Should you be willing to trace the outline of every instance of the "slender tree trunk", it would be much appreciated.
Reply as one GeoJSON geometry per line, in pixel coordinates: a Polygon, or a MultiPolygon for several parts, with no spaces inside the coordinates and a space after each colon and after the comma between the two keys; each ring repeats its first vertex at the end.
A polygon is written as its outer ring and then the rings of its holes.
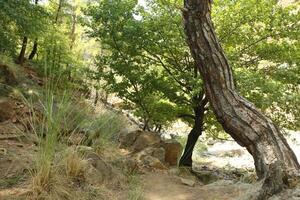
{"type": "Polygon", "coordinates": [[[30,60],[32,60],[36,54],[38,49],[38,43],[37,39],[38,41],[37,37],[34,42],[33,48],[28,58],[30,60]]]}
{"type": "Polygon", "coordinates": [[[96,89],[95,93],[94,106],[96,106],[98,102],[99,98],[99,91],[97,90],[96,89]]]}
{"type": "Polygon", "coordinates": [[[205,107],[207,103],[207,99],[205,98],[198,103],[198,106],[194,107],[194,125],[190,133],[189,133],[187,141],[184,152],[179,162],[179,166],[182,167],[192,167],[193,162],[192,159],[193,152],[197,141],[202,134],[204,121],[205,110],[206,108],[205,107]]]}
{"type": "Polygon", "coordinates": [[[62,9],[64,1],[65,0],[59,0],[58,7],[56,13],[55,19],[54,23],[57,24],[58,24],[60,13],[62,9]]]}
{"type": "Polygon", "coordinates": [[[162,129],[162,125],[159,125],[157,131],[159,133],[161,133],[162,129]]]}
{"type": "Polygon", "coordinates": [[[263,200],[280,191],[286,186],[291,186],[299,180],[299,164],[295,155],[275,124],[261,113],[255,106],[240,95],[235,89],[232,72],[228,62],[215,34],[214,28],[211,19],[211,0],[185,0],[183,12],[185,30],[189,46],[204,81],[206,95],[208,96],[211,105],[218,120],[222,125],[225,131],[231,135],[240,145],[246,147],[249,152],[254,157],[256,171],[258,176],[261,181],[261,187],[259,191],[250,198],[263,200]]]}
{"type": "Polygon", "coordinates": [[[145,118],[144,119],[144,123],[143,130],[145,131],[150,129],[149,126],[149,119],[145,118]]]}
{"type": "MultiPolygon", "coordinates": [[[[36,54],[37,53],[38,45],[38,40],[37,37],[34,41],[33,49],[32,50],[28,58],[30,60],[32,60],[36,54]]],[[[38,5],[39,0],[35,0],[35,5],[38,5]]]]}
{"type": "Polygon", "coordinates": [[[26,37],[23,37],[22,47],[18,58],[18,64],[23,65],[25,60],[25,56],[28,40],[29,39],[25,36],[26,37]]]}
{"type": "Polygon", "coordinates": [[[73,11],[74,13],[72,15],[72,26],[70,34],[70,49],[72,50],[74,46],[76,39],[76,30],[77,20],[77,16],[75,12],[76,12],[76,6],[73,11]]]}

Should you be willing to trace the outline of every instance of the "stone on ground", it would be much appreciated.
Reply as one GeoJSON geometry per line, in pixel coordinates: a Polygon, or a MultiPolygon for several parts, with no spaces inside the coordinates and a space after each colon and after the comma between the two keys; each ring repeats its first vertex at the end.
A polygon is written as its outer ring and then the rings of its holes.
{"type": "Polygon", "coordinates": [[[165,162],[169,164],[171,166],[176,166],[179,160],[183,149],[180,143],[175,140],[171,139],[172,140],[168,140],[164,141],[164,148],[166,152],[165,157],[165,162]]]}
{"type": "Polygon", "coordinates": [[[196,182],[194,180],[185,178],[180,178],[182,184],[192,187],[194,187],[196,182]]]}

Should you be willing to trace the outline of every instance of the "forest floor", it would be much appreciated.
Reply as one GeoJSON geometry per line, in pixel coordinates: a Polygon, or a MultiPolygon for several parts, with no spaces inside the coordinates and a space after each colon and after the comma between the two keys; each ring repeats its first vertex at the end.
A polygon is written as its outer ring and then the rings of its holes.
{"type": "Polygon", "coordinates": [[[142,176],[144,184],[144,199],[147,200],[228,200],[239,199],[239,196],[249,189],[249,184],[234,184],[230,181],[218,181],[211,184],[205,185],[201,184],[198,182],[192,187],[187,185],[183,185],[180,177],[160,172],[154,173],[148,173],[142,176]]]}

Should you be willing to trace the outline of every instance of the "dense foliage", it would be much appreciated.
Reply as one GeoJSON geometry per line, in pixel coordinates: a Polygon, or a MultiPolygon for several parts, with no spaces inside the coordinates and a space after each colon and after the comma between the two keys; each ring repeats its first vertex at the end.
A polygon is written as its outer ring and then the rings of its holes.
{"type": "MultiPolygon", "coordinates": [[[[145,128],[158,130],[181,118],[190,125],[194,125],[195,109],[205,97],[200,76],[195,66],[186,43],[182,23],[181,9],[182,5],[182,0],[145,0],[142,7],[138,0],[57,0],[53,1],[31,0],[0,0],[0,52],[17,60],[21,57],[34,63],[38,66],[47,66],[48,72],[55,77],[65,79],[65,84],[70,84],[85,90],[89,87],[97,90],[101,88],[123,99],[125,103],[124,108],[129,109],[144,122],[145,128]],[[96,68],[92,62],[96,54],[96,68]],[[90,73],[85,73],[88,67],[90,73]]],[[[239,91],[270,117],[279,123],[282,127],[296,129],[300,127],[300,106],[299,35],[299,3],[283,7],[274,0],[247,1],[243,0],[216,0],[214,4],[213,17],[218,36],[233,68],[237,80],[236,85],[239,91]]],[[[205,126],[210,135],[218,137],[220,128],[211,111],[207,110],[205,116],[205,126]]]]}
{"type": "MultiPolygon", "coordinates": [[[[87,14],[91,16],[89,23],[91,30],[90,35],[101,41],[104,50],[98,59],[98,69],[96,77],[104,80],[110,92],[115,93],[131,105],[131,108],[137,110],[136,114],[151,122],[160,119],[159,123],[164,126],[177,118],[182,114],[191,115],[194,107],[202,96],[202,83],[192,61],[191,57],[186,45],[182,27],[181,10],[181,1],[159,1],[147,1],[147,7],[139,6],[138,2],[130,0],[124,1],[115,1],[103,0],[90,5],[87,14]],[[155,104],[165,102],[163,109],[155,104]],[[166,114],[168,117],[158,117],[156,113],[161,116],[166,114]]],[[[239,91],[253,102],[263,111],[279,123],[282,127],[293,128],[299,128],[299,109],[299,89],[299,34],[299,15],[296,9],[298,5],[283,7],[275,1],[247,1],[243,0],[233,1],[215,1],[214,12],[215,25],[217,29],[217,33],[232,65],[233,65],[239,91]]],[[[212,136],[219,132],[216,121],[209,111],[206,123],[212,136]]]]}
{"type": "Polygon", "coordinates": [[[95,43],[84,34],[85,30],[81,23],[84,17],[81,10],[86,6],[85,1],[77,0],[58,0],[52,1],[34,0],[12,0],[10,1],[0,0],[0,48],[1,54],[12,57],[21,65],[29,60],[28,64],[35,63],[34,66],[39,66],[38,70],[43,73],[47,72],[47,75],[64,80],[64,84],[71,85],[75,85],[80,89],[85,89],[84,83],[86,80],[84,75],[88,65],[93,57],[95,43]]]}

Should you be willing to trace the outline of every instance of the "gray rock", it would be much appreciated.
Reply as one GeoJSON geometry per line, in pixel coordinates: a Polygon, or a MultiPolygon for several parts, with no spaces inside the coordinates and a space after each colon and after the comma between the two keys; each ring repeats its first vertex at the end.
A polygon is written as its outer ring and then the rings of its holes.
{"type": "Polygon", "coordinates": [[[119,139],[118,139],[120,144],[120,148],[130,148],[135,142],[137,138],[141,133],[142,131],[139,130],[128,132],[128,130],[124,129],[126,130],[121,131],[119,134],[119,139]]]}
{"type": "Polygon", "coordinates": [[[193,187],[195,186],[195,181],[191,179],[184,178],[180,178],[181,183],[188,186],[193,187]]]}
{"type": "Polygon", "coordinates": [[[154,157],[148,155],[144,157],[143,160],[144,165],[145,165],[152,168],[156,169],[163,170],[167,169],[165,165],[158,159],[154,157]]]}
{"type": "Polygon", "coordinates": [[[152,156],[159,159],[162,163],[163,162],[165,161],[165,155],[166,153],[164,148],[161,147],[153,149],[152,156]]]}
{"type": "Polygon", "coordinates": [[[91,182],[93,184],[100,184],[107,180],[111,180],[109,179],[113,178],[114,174],[112,166],[105,162],[100,156],[95,153],[88,153],[85,157],[90,165],[89,169],[87,170],[86,177],[90,183],[91,182]]]}
{"type": "Polygon", "coordinates": [[[132,146],[132,150],[136,152],[140,151],[146,148],[151,146],[160,144],[161,140],[160,136],[159,135],[155,133],[142,131],[138,131],[139,133],[137,137],[132,146]]]}

